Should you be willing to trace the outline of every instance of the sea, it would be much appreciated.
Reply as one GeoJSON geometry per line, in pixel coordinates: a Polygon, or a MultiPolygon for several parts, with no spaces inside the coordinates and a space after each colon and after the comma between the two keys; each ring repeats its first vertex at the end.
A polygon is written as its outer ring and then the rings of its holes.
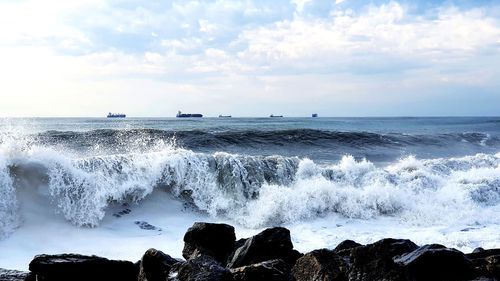
{"type": "Polygon", "coordinates": [[[0,268],[26,270],[31,259],[38,254],[77,253],[137,261],[148,248],[155,248],[181,259],[184,232],[196,221],[228,223],[235,226],[237,238],[249,237],[268,227],[283,226],[290,229],[295,248],[302,252],[320,248],[332,248],[347,238],[362,243],[370,243],[386,237],[410,239],[418,244],[437,243],[467,252],[477,247],[500,247],[500,117],[372,118],[284,118],[0,118],[0,268]]]}

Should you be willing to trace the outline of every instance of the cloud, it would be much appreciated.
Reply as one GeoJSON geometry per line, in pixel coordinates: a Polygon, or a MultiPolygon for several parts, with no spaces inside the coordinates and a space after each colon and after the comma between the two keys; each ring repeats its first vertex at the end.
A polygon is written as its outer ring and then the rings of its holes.
{"type": "MultiPolygon", "coordinates": [[[[37,1],[29,0],[22,2],[0,2],[0,57],[3,63],[0,67],[0,74],[7,80],[0,89],[2,93],[15,93],[27,100],[57,100],[84,100],[89,91],[102,94],[103,104],[113,104],[108,100],[122,92],[125,99],[136,99],[127,87],[147,89],[155,94],[142,93],[144,97],[161,99],[161,89],[153,89],[153,85],[164,89],[170,102],[181,104],[194,101],[197,94],[205,106],[215,100],[214,108],[224,100],[236,107],[243,99],[246,104],[270,103],[269,108],[285,103],[291,111],[301,110],[299,105],[308,104],[312,107],[332,103],[332,112],[357,113],[355,105],[372,102],[390,113],[392,107],[384,107],[382,103],[427,102],[439,94],[452,100],[454,91],[476,93],[488,94],[492,99],[500,102],[499,84],[500,70],[500,6],[489,2],[463,5],[459,2],[406,3],[394,1],[374,1],[366,5],[358,1],[308,0],[288,0],[146,1],[131,0],[126,2],[83,0],[71,3],[59,0],[37,1]],[[77,89],[89,84],[87,94],[77,89]],[[310,97],[304,98],[306,91],[310,97]]],[[[24,113],[19,101],[12,105],[17,98],[13,94],[10,107],[24,113]]],[[[134,106],[123,101],[123,106],[134,106]]]]}
{"type": "Polygon", "coordinates": [[[452,8],[439,11],[437,18],[416,17],[409,15],[401,5],[395,2],[375,7],[369,7],[364,13],[356,13],[351,10],[335,10],[328,19],[307,19],[299,18],[278,22],[273,25],[245,31],[240,35],[240,40],[248,45],[247,49],[241,53],[242,57],[271,65],[278,64],[301,65],[305,60],[314,62],[318,60],[323,64],[330,63],[347,58],[359,58],[365,55],[373,56],[377,55],[385,60],[387,56],[405,58],[410,56],[428,60],[441,60],[456,56],[469,56],[489,48],[498,49],[498,38],[500,38],[500,27],[497,19],[487,17],[482,9],[463,11],[452,8]]]}

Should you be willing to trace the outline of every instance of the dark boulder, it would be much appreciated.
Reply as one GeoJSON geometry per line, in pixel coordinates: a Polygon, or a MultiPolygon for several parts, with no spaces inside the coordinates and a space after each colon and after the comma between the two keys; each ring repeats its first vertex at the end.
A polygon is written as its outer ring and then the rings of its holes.
{"type": "Polygon", "coordinates": [[[137,279],[140,281],[165,281],[173,265],[180,262],[179,261],[160,251],[155,249],[150,249],[145,252],[142,258],[140,264],[139,278],[137,279]]]}
{"type": "Polygon", "coordinates": [[[276,227],[274,228],[269,228],[250,238],[245,241],[242,246],[238,247],[230,258],[228,263],[228,267],[235,268],[275,259],[281,259],[291,267],[293,266],[295,262],[301,255],[301,254],[293,249],[293,245],[290,236],[290,232],[288,229],[280,227],[276,227]]]}
{"type": "Polygon", "coordinates": [[[183,257],[188,260],[195,257],[200,254],[212,256],[213,258],[222,263],[225,263],[228,257],[233,250],[236,238],[235,236],[234,227],[226,224],[220,224],[196,222],[193,226],[189,228],[184,237],[184,241],[185,243],[183,251],[183,257]]]}
{"type": "Polygon", "coordinates": [[[291,280],[290,270],[288,266],[284,261],[280,260],[270,260],[246,266],[231,269],[231,273],[233,274],[233,281],[263,281],[267,280],[280,281],[287,281],[291,280]]]}
{"type": "Polygon", "coordinates": [[[292,269],[292,274],[296,281],[340,281],[347,280],[347,274],[348,270],[346,262],[338,255],[334,251],[326,249],[321,249],[319,250],[315,250],[299,258],[292,269]]]}
{"type": "Polygon", "coordinates": [[[28,276],[29,272],[26,272],[14,270],[9,270],[0,268],[0,281],[24,281],[28,276]]]}
{"type": "Polygon", "coordinates": [[[486,249],[488,250],[476,251],[465,255],[472,263],[475,269],[479,275],[486,276],[500,280],[500,249],[486,249]]]}
{"type": "Polygon", "coordinates": [[[494,255],[487,258],[486,259],[487,264],[486,265],[486,269],[489,274],[489,276],[491,276],[497,279],[498,280],[500,280],[500,255],[494,255]]]}
{"type": "Polygon", "coordinates": [[[479,248],[475,248],[472,253],[479,253],[485,251],[485,249],[481,247],[477,247],[479,248]]]}
{"type": "Polygon", "coordinates": [[[344,240],[344,241],[337,245],[337,247],[333,250],[338,253],[338,252],[351,249],[362,245],[352,240],[344,240]]]}
{"type": "Polygon", "coordinates": [[[109,281],[113,280],[128,281],[137,281],[139,268],[134,263],[127,261],[110,260],[105,258],[94,256],[87,256],[75,254],[62,254],[60,255],[38,255],[29,263],[29,269],[37,280],[52,281],[65,281],[69,280],[78,281],[86,281],[90,280],[97,281],[109,281]]]}
{"type": "Polygon", "coordinates": [[[187,261],[176,264],[172,269],[169,275],[169,280],[190,281],[232,281],[232,276],[230,271],[226,268],[221,266],[213,257],[206,255],[201,255],[187,261]]]}
{"type": "Polygon", "coordinates": [[[409,280],[420,280],[424,281],[431,280],[450,281],[469,280],[476,275],[471,262],[463,253],[454,249],[447,248],[441,245],[435,244],[423,246],[412,252],[403,255],[394,259],[396,263],[402,266],[407,275],[409,280]]]}
{"type": "Polygon", "coordinates": [[[383,280],[387,281],[406,280],[401,268],[393,260],[394,256],[399,256],[413,251],[419,247],[409,240],[397,239],[387,238],[389,239],[383,239],[372,244],[357,247],[350,249],[349,260],[351,265],[348,275],[348,281],[375,280],[383,280]]]}
{"type": "Polygon", "coordinates": [[[480,259],[484,259],[488,257],[496,255],[500,255],[500,249],[488,249],[476,248],[472,253],[466,254],[465,255],[468,259],[473,260],[480,259]],[[482,249],[483,250],[478,250],[478,249],[482,249]]]}

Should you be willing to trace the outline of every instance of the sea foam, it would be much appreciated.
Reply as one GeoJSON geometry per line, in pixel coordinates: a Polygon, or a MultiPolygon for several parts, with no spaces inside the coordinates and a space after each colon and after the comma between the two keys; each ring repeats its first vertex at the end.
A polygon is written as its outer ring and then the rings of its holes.
{"type": "Polygon", "coordinates": [[[75,225],[97,227],[104,216],[110,203],[139,203],[156,189],[164,191],[213,217],[228,219],[247,227],[254,228],[313,219],[333,212],[348,218],[368,220],[383,216],[395,217],[403,222],[415,225],[452,224],[459,221],[464,224],[500,223],[500,219],[493,214],[499,210],[500,196],[500,154],[480,154],[458,158],[418,159],[410,155],[386,166],[378,166],[365,159],[359,159],[346,155],[337,164],[319,165],[306,158],[275,156],[254,156],[222,153],[200,153],[176,147],[170,143],[163,143],[147,151],[87,156],[49,146],[42,146],[17,140],[16,145],[6,140],[2,144],[2,155],[0,169],[1,198],[0,213],[2,217],[1,232],[4,236],[19,225],[15,188],[38,188],[58,213],[75,225]]]}

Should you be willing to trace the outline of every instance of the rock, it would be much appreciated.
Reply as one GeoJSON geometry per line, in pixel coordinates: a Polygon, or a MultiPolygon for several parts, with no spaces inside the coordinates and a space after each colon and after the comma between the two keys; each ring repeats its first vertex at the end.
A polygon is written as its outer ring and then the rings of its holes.
{"type": "Polygon", "coordinates": [[[346,240],[337,245],[337,247],[333,250],[338,253],[339,252],[344,250],[348,250],[362,245],[352,240],[346,240]]]}
{"type": "Polygon", "coordinates": [[[336,281],[347,280],[347,274],[348,270],[346,262],[334,251],[326,249],[319,249],[306,254],[297,260],[292,270],[292,274],[296,281],[336,281]]]}
{"type": "Polygon", "coordinates": [[[272,260],[232,269],[230,270],[233,275],[233,281],[262,281],[266,280],[281,281],[287,281],[291,280],[290,270],[288,266],[284,261],[280,260],[272,260]]]}
{"type": "Polygon", "coordinates": [[[500,255],[494,255],[487,258],[486,259],[487,264],[486,265],[486,271],[492,275],[489,275],[497,279],[498,280],[500,280],[500,255]]]}
{"type": "Polygon", "coordinates": [[[3,281],[24,281],[28,276],[29,272],[26,272],[14,270],[9,270],[0,268],[0,280],[3,281]]]}
{"type": "Polygon", "coordinates": [[[500,249],[491,249],[489,250],[484,250],[483,252],[477,253],[468,254],[466,255],[471,261],[475,269],[478,273],[478,275],[491,278],[495,278],[500,281],[500,253],[500,249]]]}
{"type": "Polygon", "coordinates": [[[500,255],[500,249],[487,249],[487,250],[480,248],[476,248],[472,253],[466,254],[465,255],[468,259],[473,260],[480,259],[484,259],[490,256],[499,255],[500,255]],[[478,250],[478,249],[482,249],[483,250],[478,250]]]}
{"type": "Polygon", "coordinates": [[[203,223],[197,222],[190,228],[189,228],[184,237],[184,241],[185,243],[183,251],[183,257],[188,260],[200,254],[211,256],[219,262],[224,264],[233,249],[236,238],[235,236],[234,227],[226,224],[203,223]]]}
{"type": "Polygon", "coordinates": [[[406,280],[402,269],[393,260],[394,257],[411,252],[418,248],[418,246],[409,240],[397,239],[387,238],[389,239],[383,239],[374,243],[350,249],[349,260],[351,266],[348,275],[348,281],[375,280],[393,281],[400,280],[406,280]]]}
{"type": "Polygon", "coordinates": [[[500,257],[500,249],[490,249],[479,251],[475,250],[471,253],[465,255],[472,263],[477,272],[481,275],[495,277],[500,280],[500,265],[498,262],[498,257],[500,257]]]}
{"type": "Polygon", "coordinates": [[[179,261],[160,251],[155,249],[150,249],[145,252],[141,260],[140,268],[138,281],[165,281],[173,265],[180,262],[179,261]]]}
{"type": "Polygon", "coordinates": [[[472,253],[479,253],[485,251],[484,248],[480,247],[476,248],[475,248],[472,253]]]}
{"type": "Polygon", "coordinates": [[[162,229],[153,225],[152,225],[145,221],[135,221],[134,224],[135,224],[140,228],[144,230],[149,230],[162,231],[162,229]]]}
{"type": "Polygon", "coordinates": [[[448,281],[468,280],[474,277],[475,273],[471,261],[461,252],[454,249],[450,249],[438,244],[424,245],[412,252],[403,255],[394,259],[394,261],[402,266],[410,280],[433,280],[448,281]]]}
{"type": "Polygon", "coordinates": [[[269,228],[250,238],[245,241],[242,246],[238,247],[230,258],[227,266],[231,268],[235,268],[275,259],[281,259],[291,267],[293,266],[295,262],[301,255],[301,254],[293,249],[293,245],[291,241],[289,229],[280,227],[273,228],[269,228]]]}
{"type": "Polygon", "coordinates": [[[65,281],[69,280],[76,281],[86,281],[90,280],[97,281],[108,281],[112,280],[129,281],[136,281],[138,276],[138,267],[131,262],[125,261],[109,260],[105,258],[94,256],[87,256],[75,254],[62,254],[60,255],[38,255],[29,263],[29,269],[37,280],[52,281],[65,281]]]}
{"type": "Polygon", "coordinates": [[[221,266],[213,257],[206,255],[202,255],[183,262],[179,263],[175,265],[170,272],[168,280],[191,281],[233,281],[232,278],[231,272],[227,269],[221,266]]]}

